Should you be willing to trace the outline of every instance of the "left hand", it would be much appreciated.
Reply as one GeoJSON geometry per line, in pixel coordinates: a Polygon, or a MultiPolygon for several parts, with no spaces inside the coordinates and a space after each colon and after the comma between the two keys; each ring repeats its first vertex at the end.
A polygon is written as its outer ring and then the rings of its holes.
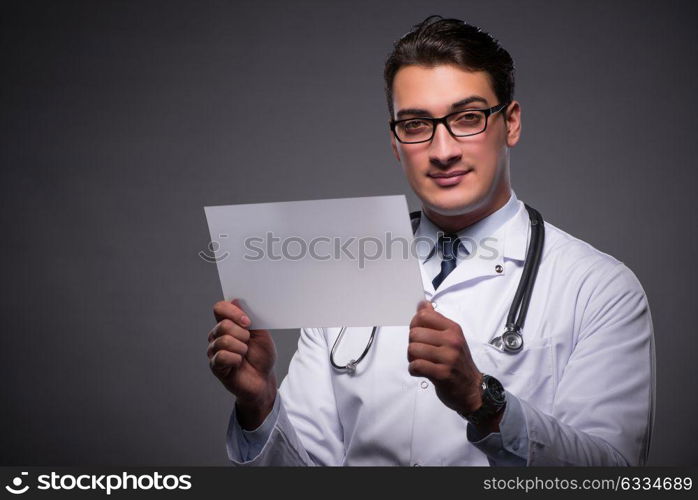
{"type": "Polygon", "coordinates": [[[434,384],[437,396],[445,405],[461,414],[466,414],[476,410],[482,405],[480,384],[481,380],[481,373],[473,361],[466,341],[459,325],[434,310],[430,302],[422,301],[419,305],[417,311],[410,324],[408,351],[409,373],[413,376],[427,377],[434,384]]]}

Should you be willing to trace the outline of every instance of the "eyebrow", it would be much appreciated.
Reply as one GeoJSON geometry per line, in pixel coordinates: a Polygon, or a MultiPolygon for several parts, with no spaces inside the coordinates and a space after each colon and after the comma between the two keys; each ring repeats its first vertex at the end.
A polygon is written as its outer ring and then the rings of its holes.
{"type": "MultiPolygon", "coordinates": [[[[455,110],[461,107],[465,106],[474,102],[480,102],[487,105],[487,100],[481,96],[473,95],[452,104],[451,106],[451,110],[455,110]]],[[[408,108],[397,111],[396,115],[398,119],[407,115],[430,116],[430,114],[427,110],[415,108],[408,108]]]]}

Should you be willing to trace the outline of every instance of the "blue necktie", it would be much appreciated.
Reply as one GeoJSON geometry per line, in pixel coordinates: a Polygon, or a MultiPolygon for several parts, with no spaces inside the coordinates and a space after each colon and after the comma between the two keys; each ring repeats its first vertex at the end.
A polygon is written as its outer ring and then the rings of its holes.
{"type": "Polygon", "coordinates": [[[432,281],[435,291],[443,281],[456,267],[457,261],[458,248],[460,244],[460,240],[456,234],[442,234],[438,240],[437,245],[440,250],[443,257],[441,264],[441,271],[432,281]]]}

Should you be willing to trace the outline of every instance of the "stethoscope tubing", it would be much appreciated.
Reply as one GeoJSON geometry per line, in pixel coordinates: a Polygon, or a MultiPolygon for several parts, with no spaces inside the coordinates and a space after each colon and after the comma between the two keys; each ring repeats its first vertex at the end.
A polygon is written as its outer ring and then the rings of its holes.
{"type": "Polygon", "coordinates": [[[361,355],[356,360],[352,359],[346,365],[342,366],[337,364],[334,359],[335,352],[345,333],[347,327],[343,326],[340,331],[333,345],[330,355],[330,362],[335,369],[344,370],[352,374],[354,373],[358,364],[362,361],[369,351],[374,339],[378,326],[373,327],[369,340],[361,355]]]}
{"type": "Polygon", "coordinates": [[[526,257],[526,261],[519,284],[508,315],[506,325],[507,329],[511,328],[519,332],[522,329],[527,313],[541,258],[544,244],[544,225],[542,217],[538,211],[527,205],[525,205],[530,217],[531,223],[531,244],[528,249],[526,257]]]}
{"type": "MultiPolygon", "coordinates": [[[[529,214],[531,232],[531,236],[525,259],[524,268],[507,317],[506,328],[502,335],[491,340],[490,343],[502,351],[511,354],[515,354],[521,351],[523,347],[522,329],[526,318],[544,247],[545,235],[544,221],[540,213],[531,206],[524,204],[529,214]]],[[[356,367],[367,355],[374,340],[378,326],[373,326],[369,341],[358,359],[353,359],[343,366],[337,364],[334,359],[335,353],[348,327],[342,327],[334,343],[330,353],[330,362],[335,369],[353,374],[356,372],[356,367]]]]}

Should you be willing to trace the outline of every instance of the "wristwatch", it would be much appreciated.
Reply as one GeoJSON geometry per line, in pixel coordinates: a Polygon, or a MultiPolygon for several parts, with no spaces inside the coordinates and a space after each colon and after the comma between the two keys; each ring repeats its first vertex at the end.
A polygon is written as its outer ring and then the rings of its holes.
{"type": "Polygon", "coordinates": [[[481,391],[482,405],[476,410],[468,414],[462,414],[460,415],[474,425],[477,426],[496,415],[505,408],[506,403],[505,392],[501,383],[495,378],[489,375],[482,374],[481,391]]]}

